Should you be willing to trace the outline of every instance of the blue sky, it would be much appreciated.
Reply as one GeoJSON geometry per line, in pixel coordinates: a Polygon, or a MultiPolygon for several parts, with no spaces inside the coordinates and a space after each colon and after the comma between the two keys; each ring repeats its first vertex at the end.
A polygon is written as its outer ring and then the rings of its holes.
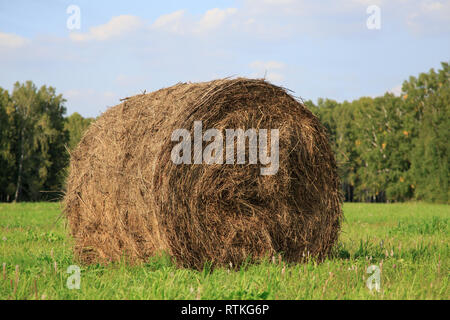
{"type": "Polygon", "coordinates": [[[110,1],[12,1],[0,0],[0,86],[11,91],[14,82],[31,80],[39,86],[44,84],[54,86],[67,100],[68,115],[76,111],[85,116],[97,116],[109,106],[118,104],[120,98],[188,81],[204,81],[230,76],[265,77],[271,82],[287,87],[306,100],[326,97],[340,101],[356,99],[362,96],[377,96],[389,91],[400,94],[402,82],[411,76],[440,66],[440,61],[450,61],[450,1],[434,0],[374,0],[320,1],[288,0],[182,1],[126,1],[114,3],[110,1]],[[366,22],[371,15],[366,9],[375,4],[380,10],[381,29],[368,29],[366,22]],[[68,30],[67,22],[71,15],[66,9],[75,4],[80,10],[80,29],[68,30]]]}

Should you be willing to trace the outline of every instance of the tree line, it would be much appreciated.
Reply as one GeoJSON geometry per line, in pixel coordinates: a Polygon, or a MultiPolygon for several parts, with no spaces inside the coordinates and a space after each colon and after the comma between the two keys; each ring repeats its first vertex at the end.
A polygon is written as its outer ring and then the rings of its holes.
{"type": "Polygon", "coordinates": [[[432,69],[427,73],[422,73],[417,77],[411,77],[403,83],[401,96],[396,96],[390,93],[374,98],[364,97],[354,101],[341,103],[328,99],[319,99],[317,105],[310,101],[305,102],[320,119],[329,132],[333,148],[335,152],[342,183],[342,190],[346,201],[387,202],[414,200],[448,203],[449,195],[449,162],[448,153],[450,138],[450,71],[448,63],[442,63],[442,68],[437,71],[432,69]]]}
{"type": "MultiPolygon", "coordinates": [[[[414,200],[448,203],[449,195],[449,168],[448,149],[450,138],[450,81],[450,68],[448,63],[442,63],[441,69],[422,73],[417,77],[411,77],[403,83],[401,96],[389,93],[377,98],[365,97],[350,102],[346,101],[340,103],[330,99],[319,99],[317,103],[310,101],[305,102],[309,109],[318,116],[328,132],[335,152],[342,183],[342,191],[346,201],[379,202],[390,202],[414,200]]],[[[67,172],[70,150],[77,145],[87,127],[95,119],[85,118],[76,113],[66,118],[65,98],[52,87],[43,86],[39,89],[30,81],[23,83],[15,83],[12,92],[0,88],[0,201],[47,201],[60,200],[67,172]]]]}
{"type": "Polygon", "coordinates": [[[0,201],[43,201],[60,200],[67,172],[69,157],[69,150],[75,146],[92,119],[85,119],[76,113],[65,118],[66,110],[64,106],[65,100],[61,94],[57,94],[55,88],[44,86],[38,89],[30,80],[24,83],[15,83],[11,94],[6,90],[0,88],[0,201]]]}

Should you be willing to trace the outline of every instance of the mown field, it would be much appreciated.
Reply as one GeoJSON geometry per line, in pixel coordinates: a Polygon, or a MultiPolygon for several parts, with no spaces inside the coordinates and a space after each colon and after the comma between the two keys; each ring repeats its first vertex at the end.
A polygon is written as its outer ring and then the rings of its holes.
{"type": "Polygon", "coordinates": [[[344,204],[345,221],[339,243],[332,257],[321,264],[312,262],[296,265],[286,265],[276,257],[262,261],[258,264],[244,266],[238,271],[223,269],[197,271],[175,268],[167,256],[154,257],[142,266],[130,266],[125,263],[119,263],[107,266],[81,266],[80,289],[67,289],[67,280],[71,275],[67,273],[68,266],[77,264],[72,255],[71,241],[67,234],[64,218],[60,218],[60,203],[21,203],[17,204],[0,204],[0,263],[3,267],[0,282],[0,299],[321,299],[450,299],[449,287],[449,228],[450,206],[418,203],[394,204],[344,204]],[[380,267],[381,288],[379,292],[367,289],[366,282],[371,275],[366,272],[371,264],[380,267]]]}

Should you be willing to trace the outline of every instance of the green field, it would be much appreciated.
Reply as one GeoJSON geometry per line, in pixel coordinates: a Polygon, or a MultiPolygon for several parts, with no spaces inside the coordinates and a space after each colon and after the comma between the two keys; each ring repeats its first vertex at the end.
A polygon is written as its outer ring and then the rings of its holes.
{"type": "Polygon", "coordinates": [[[81,288],[70,290],[66,284],[68,278],[67,267],[78,264],[73,257],[70,239],[65,228],[65,219],[60,217],[60,203],[20,203],[16,204],[0,204],[0,262],[3,266],[0,282],[0,299],[449,299],[449,228],[450,206],[418,203],[394,204],[344,204],[345,220],[340,240],[333,257],[318,265],[312,261],[306,264],[286,265],[277,258],[265,260],[258,264],[244,266],[239,270],[217,269],[211,272],[206,268],[201,272],[185,269],[177,269],[165,255],[154,257],[142,266],[132,266],[122,263],[106,266],[81,266],[81,288]],[[372,275],[365,272],[370,265],[380,266],[381,288],[379,292],[367,289],[366,280],[372,275]]]}

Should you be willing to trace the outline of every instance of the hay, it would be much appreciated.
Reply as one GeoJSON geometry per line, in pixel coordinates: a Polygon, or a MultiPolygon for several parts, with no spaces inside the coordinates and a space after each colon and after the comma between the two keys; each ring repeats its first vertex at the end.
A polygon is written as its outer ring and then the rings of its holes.
{"type": "Polygon", "coordinates": [[[315,116],[283,89],[261,80],[238,78],[191,84],[183,83],[151,93],[128,98],[123,103],[109,109],[88,129],[78,147],[73,151],[64,204],[75,246],[76,256],[85,263],[118,261],[124,257],[133,262],[143,261],[157,252],[166,251],[174,258],[179,266],[201,269],[207,260],[215,266],[231,264],[238,266],[245,261],[281,252],[288,262],[302,261],[308,255],[322,259],[327,255],[338,236],[342,214],[338,179],[334,157],[325,131],[315,116]],[[260,175],[261,165],[175,165],[171,160],[171,150],[176,143],[171,141],[171,134],[175,129],[184,128],[193,131],[193,122],[203,120],[203,129],[250,128],[280,129],[279,152],[280,166],[277,175],[265,176],[260,175]]]}

